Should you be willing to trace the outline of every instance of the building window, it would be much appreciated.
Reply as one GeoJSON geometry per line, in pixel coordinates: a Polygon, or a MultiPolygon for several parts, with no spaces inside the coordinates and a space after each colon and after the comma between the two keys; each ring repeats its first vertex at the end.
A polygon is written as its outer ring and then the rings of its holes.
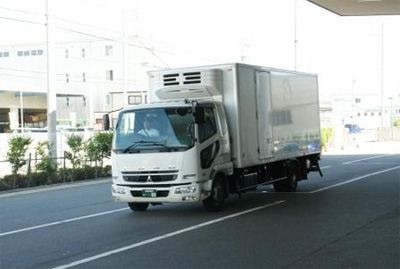
{"type": "Polygon", "coordinates": [[[86,97],[81,97],[83,98],[82,103],[83,101],[83,106],[86,107],[87,106],[86,97]]]}
{"type": "Polygon", "coordinates": [[[106,45],[105,48],[105,55],[108,56],[109,56],[113,55],[113,49],[112,45],[106,45]]]}
{"type": "Polygon", "coordinates": [[[65,51],[65,58],[69,58],[69,52],[67,48],[65,51]]]}
{"type": "Polygon", "coordinates": [[[85,48],[82,48],[81,53],[82,51],[82,58],[85,58],[86,55],[85,48]]]}
{"type": "Polygon", "coordinates": [[[66,82],[69,83],[69,74],[67,72],[66,77],[66,82]]]}
{"type": "Polygon", "coordinates": [[[85,73],[82,73],[82,82],[86,82],[86,77],[85,73]]]}
{"type": "Polygon", "coordinates": [[[106,80],[113,81],[113,70],[106,70],[106,80]]]}
{"type": "Polygon", "coordinates": [[[142,104],[142,96],[129,96],[128,103],[129,105],[142,104]]]}
{"type": "MultiPolygon", "coordinates": [[[[27,56],[39,56],[43,55],[43,50],[28,50],[24,51],[18,51],[17,54],[18,57],[27,56]]],[[[9,56],[9,52],[8,51],[5,55],[5,51],[3,54],[3,57],[7,57],[9,56]],[[5,56],[6,54],[8,56],[5,56]]]]}
{"type": "Polygon", "coordinates": [[[111,103],[111,98],[109,94],[108,93],[105,97],[105,101],[106,105],[110,105],[111,103]]]}
{"type": "Polygon", "coordinates": [[[68,97],[66,97],[66,106],[68,106],[69,108],[70,104],[70,98],[68,97]]]}
{"type": "Polygon", "coordinates": [[[9,57],[9,52],[0,52],[0,58],[3,57],[9,57]]]}
{"type": "Polygon", "coordinates": [[[361,98],[356,98],[355,101],[355,103],[361,103],[361,98]]]}

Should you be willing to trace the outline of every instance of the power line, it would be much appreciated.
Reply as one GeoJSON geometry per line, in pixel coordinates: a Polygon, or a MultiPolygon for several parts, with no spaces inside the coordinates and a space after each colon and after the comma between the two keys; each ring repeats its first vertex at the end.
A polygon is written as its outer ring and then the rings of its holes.
{"type": "MultiPolygon", "coordinates": [[[[127,46],[139,48],[147,50],[151,55],[161,62],[167,67],[169,68],[169,64],[157,54],[157,52],[175,55],[178,53],[174,52],[157,49],[154,49],[144,44],[145,43],[138,38],[139,45],[129,43],[125,43],[127,46]]],[[[62,30],[67,31],[78,34],[83,35],[102,40],[113,42],[120,44],[124,44],[124,42],[115,39],[88,33],[86,32],[60,26],[55,26],[55,28],[62,30]]],[[[55,17],[56,20],[62,21],[78,25],[95,29],[109,32],[120,35],[124,35],[121,32],[91,25],[62,18],[63,17],[55,17]]],[[[31,23],[40,25],[44,26],[46,25],[37,22],[4,17],[0,17],[0,18],[7,19],[27,23],[31,23]]],[[[30,14],[30,12],[21,10],[14,10],[16,11],[25,13],[30,14]]],[[[92,3],[94,5],[99,6],[103,8],[107,8],[104,6],[92,3]]],[[[45,14],[31,13],[37,15],[43,15],[45,14]]],[[[1,7],[0,8],[6,9],[8,8],[1,7]]],[[[211,60],[207,59],[205,60],[211,60]]]]}
{"type": "MultiPolygon", "coordinates": [[[[71,77],[80,78],[84,78],[78,75],[72,75],[68,74],[69,78],[67,83],[66,78],[57,78],[56,80],[60,82],[64,82],[67,84],[71,83],[71,84],[75,83],[90,84],[108,84],[106,85],[115,84],[122,84],[124,83],[122,79],[115,79],[108,81],[103,77],[87,76],[85,76],[85,82],[81,79],[75,80],[76,79],[71,79],[71,77]],[[101,81],[96,81],[96,80],[100,80],[101,81]]],[[[41,80],[45,81],[47,77],[37,77],[25,75],[20,75],[5,73],[0,73],[0,76],[12,78],[16,78],[31,79],[41,80]]],[[[138,85],[138,81],[130,79],[126,81],[128,85],[134,85],[132,86],[138,85]]],[[[65,77],[66,73],[59,73],[58,72],[57,77],[65,77]]]]}
{"type": "MultiPolygon", "coordinates": [[[[167,51],[158,49],[154,49],[144,44],[145,43],[138,38],[139,45],[129,43],[125,43],[126,46],[144,49],[148,51],[151,55],[161,62],[167,67],[169,68],[169,64],[163,59],[159,56],[157,52],[166,54],[177,55],[176,52],[167,51]]],[[[100,40],[104,40],[124,45],[124,42],[118,40],[114,38],[110,38],[93,34],[86,32],[60,26],[55,26],[55,28],[73,33],[91,37],[91,38],[95,38],[100,40]]],[[[123,33],[116,31],[98,27],[92,25],[76,22],[58,17],[54,17],[60,21],[64,21],[69,23],[91,28],[99,30],[106,31],[120,35],[123,33]]],[[[46,25],[44,23],[40,23],[33,21],[7,17],[0,17],[0,19],[6,19],[25,23],[29,23],[44,26],[46,25]]],[[[20,10],[13,10],[15,11],[30,14],[39,15],[41,14],[20,10]]],[[[205,59],[203,60],[212,61],[216,61],[213,59],[205,59]]],[[[0,7],[0,8],[6,9],[8,8],[0,7]]]]}
{"type": "Polygon", "coordinates": [[[34,21],[19,19],[7,17],[0,16],[0,19],[2,19],[14,21],[25,23],[33,24],[42,26],[46,26],[44,25],[46,24],[37,22],[34,21]]]}
{"type": "Polygon", "coordinates": [[[0,7],[0,9],[11,11],[16,12],[23,13],[27,14],[34,15],[42,16],[43,14],[33,12],[24,10],[16,9],[8,8],[4,7],[0,7]]]}
{"type": "Polygon", "coordinates": [[[104,31],[110,32],[116,34],[122,35],[122,33],[117,31],[108,29],[95,26],[87,24],[86,24],[79,22],[73,21],[66,19],[65,19],[61,17],[56,16],[54,17],[56,20],[63,21],[69,23],[74,24],[91,28],[104,31]]]}

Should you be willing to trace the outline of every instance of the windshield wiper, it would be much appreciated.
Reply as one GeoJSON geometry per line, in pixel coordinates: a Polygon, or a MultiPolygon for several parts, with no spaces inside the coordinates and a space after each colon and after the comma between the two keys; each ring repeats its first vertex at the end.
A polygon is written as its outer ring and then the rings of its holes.
{"type": "Polygon", "coordinates": [[[123,153],[126,153],[131,150],[137,147],[138,145],[143,144],[151,146],[161,146],[165,148],[168,148],[165,145],[165,143],[155,141],[151,141],[141,140],[136,142],[135,142],[123,150],[123,153]]]}

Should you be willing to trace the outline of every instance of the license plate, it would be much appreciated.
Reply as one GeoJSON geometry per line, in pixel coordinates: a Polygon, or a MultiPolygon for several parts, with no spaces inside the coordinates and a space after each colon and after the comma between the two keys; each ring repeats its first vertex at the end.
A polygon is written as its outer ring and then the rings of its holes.
{"type": "Polygon", "coordinates": [[[150,197],[154,198],[157,197],[157,191],[154,189],[145,189],[143,190],[142,191],[142,196],[145,197],[150,197]]]}

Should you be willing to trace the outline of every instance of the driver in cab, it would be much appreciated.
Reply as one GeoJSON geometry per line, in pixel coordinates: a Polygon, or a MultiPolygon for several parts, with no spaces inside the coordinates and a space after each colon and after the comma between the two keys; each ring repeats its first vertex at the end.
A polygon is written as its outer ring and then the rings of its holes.
{"type": "Polygon", "coordinates": [[[149,118],[145,118],[143,126],[143,129],[142,129],[137,133],[146,137],[159,137],[160,135],[159,131],[152,126],[153,124],[152,120],[149,118]]]}

